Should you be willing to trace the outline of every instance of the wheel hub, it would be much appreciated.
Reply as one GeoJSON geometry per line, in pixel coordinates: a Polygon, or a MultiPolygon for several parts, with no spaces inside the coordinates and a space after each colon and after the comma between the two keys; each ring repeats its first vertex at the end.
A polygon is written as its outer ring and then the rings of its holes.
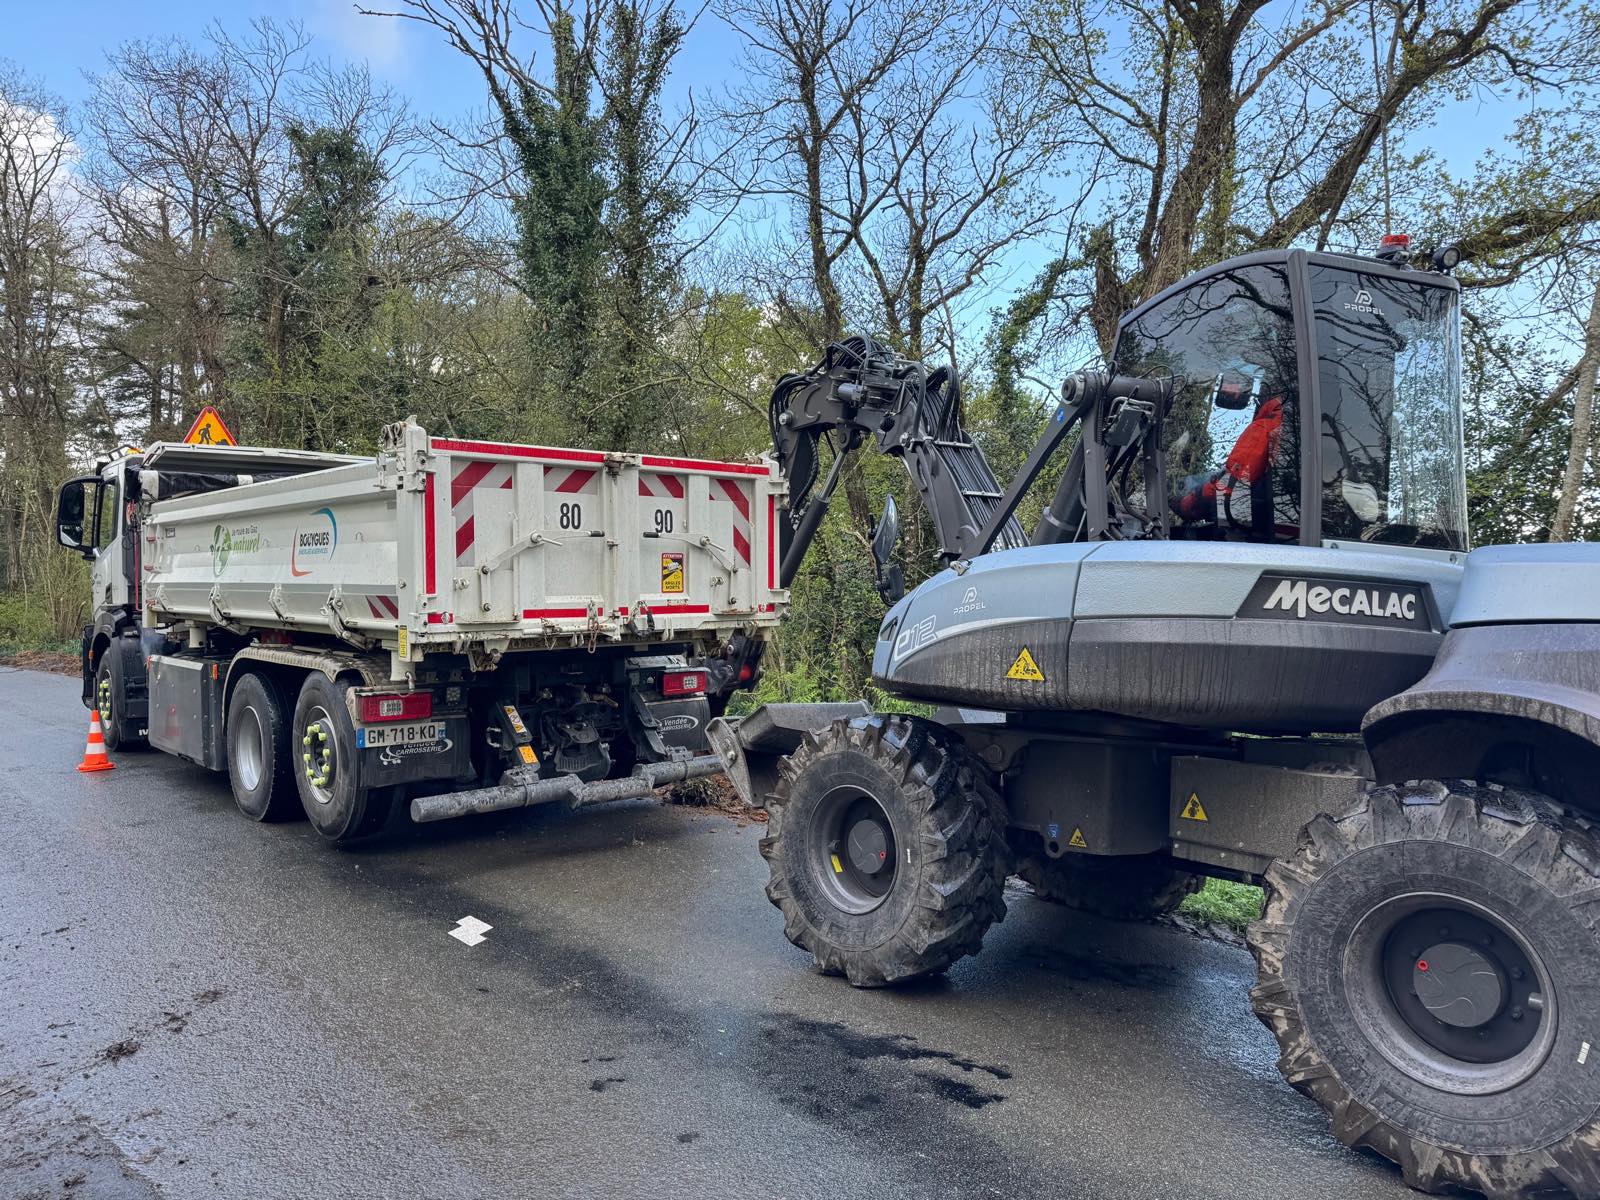
{"type": "Polygon", "coordinates": [[[815,817],[816,840],[811,843],[813,867],[826,895],[840,910],[859,915],[877,908],[894,888],[898,866],[894,827],[884,807],[875,797],[854,787],[841,787],[825,796],[815,817]]]}
{"type": "Polygon", "coordinates": [[[327,803],[330,798],[329,790],[333,782],[337,767],[337,757],[334,750],[334,731],[328,718],[324,716],[309,724],[302,736],[302,767],[315,798],[321,803],[327,803]]]}
{"type": "Polygon", "coordinates": [[[1548,1055],[1555,1031],[1555,1000],[1548,975],[1526,938],[1501,917],[1472,902],[1444,895],[1419,893],[1396,897],[1376,906],[1356,923],[1346,950],[1346,988],[1368,1039],[1396,1067],[1424,1084],[1457,1094],[1480,1095],[1502,1091],[1526,1079],[1548,1055]]]}
{"type": "Polygon", "coordinates": [[[888,831],[876,820],[869,817],[855,821],[850,828],[847,842],[849,858],[855,869],[864,875],[876,875],[890,867],[887,859],[888,831]]]}
{"type": "Polygon", "coordinates": [[[1499,1014],[1506,992],[1504,972],[1499,964],[1472,946],[1456,942],[1440,942],[1428,948],[1413,969],[1412,986],[1421,1004],[1439,1021],[1459,1029],[1476,1029],[1490,1022],[1499,1014]]]}

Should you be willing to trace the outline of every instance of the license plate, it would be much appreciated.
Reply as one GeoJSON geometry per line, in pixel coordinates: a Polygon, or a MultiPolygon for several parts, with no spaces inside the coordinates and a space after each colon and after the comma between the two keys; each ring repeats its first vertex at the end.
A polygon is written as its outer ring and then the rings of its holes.
{"type": "Polygon", "coordinates": [[[418,722],[363,726],[356,730],[358,748],[379,748],[443,740],[446,735],[445,723],[441,721],[418,722]]]}

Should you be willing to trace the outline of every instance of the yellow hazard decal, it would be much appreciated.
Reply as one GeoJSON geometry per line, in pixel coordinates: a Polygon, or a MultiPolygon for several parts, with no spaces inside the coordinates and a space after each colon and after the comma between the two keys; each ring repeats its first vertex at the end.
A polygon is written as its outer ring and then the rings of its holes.
{"type": "Polygon", "coordinates": [[[1206,823],[1209,819],[1203,806],[1198,797],[1197,793],[1192,792],[1180,815],[1185,819],[1206,823]]]}
{"type": "Polygon", "coordinates": [[[1011,679],[1035,682],[1044,682],[1046,677],[1035,661],[1028,648],[1024,647],[1014,661],[1006,673],[1006,678],[1011,679]]]}
{"type": "Polygon", "coordinates": [[[1069,847],[1087,850],[1088,846],[1080,827],[1075,827],[1068,842],[1069,847]]]}
{"type": "Polygon", "coordinates": [[[185,444],[214,445],[224,445],[233,446],[237,444],[235,439],[214,407],[208,405],[203,408],[183,440],[185,444]]]}
{"type": "Polygon", "coordinates": [[[397,650],[399,658],[404,659],[408,657],[408,645],[409,637],[407,625],[402,624],[398,626],[398,646],[397,650]]]}
{"type": "Polygon", "coordinates": [[[520,756],[524,764],[529,765],[536,765],[539,761],[536,753],[532,747],[528,745],[520,745],[517,747],[520,756]]]}
{"type": "Polygon", "coordinates": [[[683,593],[685,589],[684,572],[684,555],[680,552],[666,552],[661,554],[661,593],[683,593]]]}

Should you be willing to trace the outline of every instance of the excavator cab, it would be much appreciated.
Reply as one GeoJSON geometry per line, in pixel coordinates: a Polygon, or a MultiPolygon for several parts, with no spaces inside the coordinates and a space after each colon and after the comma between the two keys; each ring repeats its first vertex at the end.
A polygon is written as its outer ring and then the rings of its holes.
{"type": "MultiPolygon", "coordinates": [[[[1119,329],[1111,368],[1116,375],[1173,380],[1162,432],[1170,538],[1315,545],[1342,540],[1460,551],[1467,548],[1457,284],[1443,272],[1408,269],[1400,262],[1290,251],[1247,256],[1196,274],[1126,315],[1119,329]]],[[[1153,500],[1145,493],[1113,497],[1148,511],[1153,500]]]]}

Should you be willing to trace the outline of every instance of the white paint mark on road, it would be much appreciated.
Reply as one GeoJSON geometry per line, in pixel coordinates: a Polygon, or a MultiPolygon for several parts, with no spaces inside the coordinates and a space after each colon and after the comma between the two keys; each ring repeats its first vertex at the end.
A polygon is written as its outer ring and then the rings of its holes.
{"type": "Polygon", "coordinates": [[[469,946],[475,946],[485,940],[484,934],[494,927],[473,916],[469,915],[458,921],[456,928],[450,931],[448,935],[469,946]]]}

